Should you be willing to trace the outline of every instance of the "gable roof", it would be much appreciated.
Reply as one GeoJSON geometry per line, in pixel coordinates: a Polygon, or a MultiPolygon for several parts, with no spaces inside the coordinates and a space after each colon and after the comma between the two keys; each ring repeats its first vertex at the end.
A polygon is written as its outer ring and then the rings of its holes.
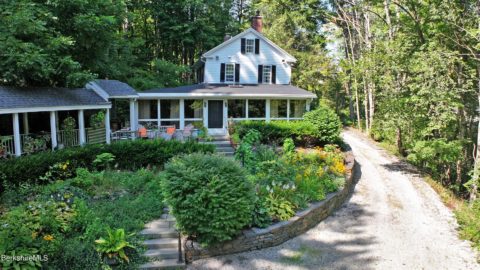
{"type": "Polygon", "coordinates": [[[88,84],[95,84],[100,87],[100,89],[104,91],[107,95],[107,98],[120,98],[137,97],[137,93],[134,88],[133,88],[129,85],[123,82],[117,80],[99,79],[94,81],[87,84],[87,88],[93,88],[93,90],[99,90],[94,88],[93,86],[88,84]]]}
{"type": "Polygon", "coordinates": [[[139,93],[140,98],[145,97],[166,97],[170,98],[191,97],[212,97],[257,98],[295,98],[308,99],[317,98],[317,96],[313,93],[291,85],[259,84],[261,85],[249,85],[233,86],[222,84],[196,84],[192,85],[189,85],[171,88],[166,88],[152,89],[139,93]]]}
{"type": "Polygon", "coordinates": [[[24,112],[43,111],[70,110],[79,109],[110,108],[111,104],[98,95],[93,91],[85,88],[71,89],[66,88],[44,87],[30,87],[26,88],[16,87],[0,86],[0,113],[24,112]]]}
{"type": "Polygon", "coordinates": [[[203,54],[204,57],[210,57],[215,52],[234,42],[249,33],[251,33],[257,36],[268,44],[270,45],[280,53],[284,55],[286,59],[287,62],[296,62],[297,60],[296,58],[284,50],[266,37],[262,34],[251,27],[246,30],[240,33],[210,50],[203,54]]]}

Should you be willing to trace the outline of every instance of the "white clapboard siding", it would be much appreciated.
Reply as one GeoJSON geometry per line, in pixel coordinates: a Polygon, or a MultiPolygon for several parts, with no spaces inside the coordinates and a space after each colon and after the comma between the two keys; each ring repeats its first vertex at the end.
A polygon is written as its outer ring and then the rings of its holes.
{"type": "MultiPolygon", "coordinates": [[[[276,84],[290,84],[291,78],[291,65],[283,61],[286,57],[280,52],[262,39],[260,39],[260,54],[251,53],[241,54],[241,39],[239,38],[232,43],[224,47],[213,53],[213,56],[206,58],[205,66],[204,83],[220,83],[220,69],[221,63],[236,63],[240,64],[240,84],[258,84],[258,65],[276,65],[276,84]]],[[[259,38],[258,36],[251,32],[241,37],[243,38],[252,39],[259,38]]]]}

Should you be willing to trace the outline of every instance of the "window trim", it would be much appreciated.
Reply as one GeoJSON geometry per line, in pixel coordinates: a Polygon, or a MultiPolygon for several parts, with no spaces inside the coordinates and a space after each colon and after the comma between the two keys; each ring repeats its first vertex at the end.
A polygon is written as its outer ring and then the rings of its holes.
{"type": "Polygon", "coordinates": [[[245,53],[249,53],[251,54],[255,53],[255,39],[245,39],[245,53]],[[251,44],[248,43],[252,42],[251,43],[251,44]],[[252,50],[249,50],[250,49],[252,50]]]}
{"type": "Polygon", "coordinates": [[[225,63],[225,82],[235,82],[235,63],[225,63]],[[228,77],[229,75],[227,71],[229,66],[232,66],[232,71],[231,69],[232,75],[231,73],[232,80],[229,80],[228,77]]]}

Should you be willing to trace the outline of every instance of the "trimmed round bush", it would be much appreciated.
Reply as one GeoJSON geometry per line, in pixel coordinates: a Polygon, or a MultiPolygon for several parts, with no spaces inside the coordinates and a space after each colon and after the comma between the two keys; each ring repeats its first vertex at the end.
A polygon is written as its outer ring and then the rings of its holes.
{"type": "Polygon", "coordinates": [[[336,113],[331,109],[325,106],[321,106],[315,110],[308,112],[304,114],[304,119],[305,121],[313,124],[315,129],[315,137],[324,143],[335,143],[340,141],[340,134],[342,126],[340,119],[336,113]]]}
{"type": "Polygon", "coordinates": [[[253,186],[247,179],[247,173],[236,161],[221,156],[197,153],[174,158],[165,165],[162,184],[166,201],[175,217],[178,228],[184,233],[190,236],[196,237],[197,241],[206,246],[231,239],[238,234],[241,229],[250,224],[254,207],[255,195],[253,186]]]}

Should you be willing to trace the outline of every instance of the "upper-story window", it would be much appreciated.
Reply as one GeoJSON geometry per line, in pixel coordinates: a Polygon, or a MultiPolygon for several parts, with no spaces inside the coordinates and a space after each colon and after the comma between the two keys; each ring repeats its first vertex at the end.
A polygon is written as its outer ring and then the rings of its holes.
{"type": "Polygon", "coordinates": [[[253,39],[246,39],[246,53],[254,53],[255,45],[255,40],[253,39]]]}
{"type": "Polygon", "coordinates": [[[228,82],[234,82],[235,78],[235,65],[233,64],[226,64],[225,67],[225,81],[228,82]]]}
{"type": "Polygon", "coordinates": [[[269,84],[273,81],[271,79],[272,77],[272,66],[270,65],[264,65],[263,68],[263,83],[269,84]]]}

